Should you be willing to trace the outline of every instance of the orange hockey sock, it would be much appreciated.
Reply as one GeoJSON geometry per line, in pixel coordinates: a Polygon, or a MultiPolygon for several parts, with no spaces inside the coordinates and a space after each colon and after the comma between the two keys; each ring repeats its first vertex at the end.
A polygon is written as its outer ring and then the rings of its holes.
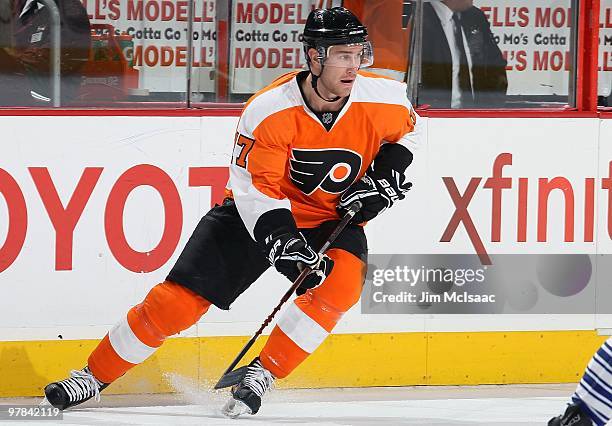
{"type": "Polygon", "coordinates": [[[261,364],[277,378],[282,378],[288,375],[302,362],[323,342],[341,318],[343,314],[359,300],[365,275],[365,264],[355,256],[346,251],[339,249],[331,249],[327,253],[334,261],[334,267],[331,273],[320,286],[296,298],[283,314],[274,328],[266,344],[260,354],[261,364]]]}
{"type": "Polygon", "coordinates": [[[143,302],[130,309],[126,318],[116,324],[102,340],[88,358],[88,366],[96,378],[105,383],[111,383],[135,365],[140,363],[153,354],[166,338],[186,329],[198,321],[210,306],[210,302],[188,289],[171,281],[166,281],[152,288],[145,298],[143,302]]]}

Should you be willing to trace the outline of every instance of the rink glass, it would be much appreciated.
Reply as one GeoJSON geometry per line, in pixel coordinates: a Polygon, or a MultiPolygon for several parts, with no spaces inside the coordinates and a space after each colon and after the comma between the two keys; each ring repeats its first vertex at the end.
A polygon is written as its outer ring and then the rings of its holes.
{"type": "MultiPolygon", "coordinates": [[[[327,1],[299,0],[288,2],[244,0],[165,2],[153,0],[135,8],[134,2],[83,2],[89,20],[91,40],[89,53],[74,47],[71,37],[84,28],[67,29],[69,20],[62,26],[60,47],[62,62],[60,107],[169,108],[239,106],[254,93],[284,73],[306,67],[300,34],[309,12],[314,5],[344,6],[353,11],[368,28],[370,44],[366,45],[359,64],[383,75],[408,83],[409,98],[416,104],[424,104],[423,61],[429,51],[425,34],[432,18],[431,5],[438,2],[363,0],[327,1]],[[83,57],[81,66],[65,69],[66,59],[83,57]]],[[[480,70],[489,59],[481,51],[485,41],[490,40],[506,62],[507,90],[489,104],[486,97],[469,108],[562,108],[576,105],[577,86],[577,24],[581,18],[576,0],[537,0],[530,2],[511,0],[467,0],[463,2],[449,2],[471,10],[459,11],[463,24],[464,49],[470,53],[472,90],[479,91],[480,70]],[[471,15],[480,16],[479,21],[470,20],[471,15]]],[[[35,64],[38,71],[32,71],[31,55],[21,55],[27,47],[14,39],[17,25],[16,12],[0,8],[0,40],[3,68],[0,72],[0,84],[5,92],[18,87],[26,89],[27,99],[19,101],[19,106],[42,108],[53,107],[53,77],[46,69],[50,64],[35,64]]],[[[610,25],[612,0],[602,0],[600,9],[599,102],[602,107],[610,103],[612,61],[610,25]]],[[[49,57],[52,47],[47,34],[33,35],[33,41],[40,37],[41,50],[49,57]]],[[[17,97],[0,98],[0,107],[18,106],[17,97]]],[[[333,51],[327,53],[329,67],[347,62],[334,56],[333,51]]],[[[440,38],[441,50],[455,48],[440,38]]],[[[442,59],[440,66],[450,68],[453,64],[442,59]]],[[[452,89],[440,87],[441,94],[452,89]]],[[[429,108],[437,109],[434,101],[429,108]]]]}

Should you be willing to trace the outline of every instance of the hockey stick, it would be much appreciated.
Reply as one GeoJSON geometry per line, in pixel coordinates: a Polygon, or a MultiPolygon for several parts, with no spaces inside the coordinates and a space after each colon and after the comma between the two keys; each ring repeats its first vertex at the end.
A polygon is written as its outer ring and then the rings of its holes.
{"type": "MultiPolygon", "coordinates": [[[[234,370],[233,369],[249,350],[286,301],[290,298],[311,271],[311,268],[305,267],[301,272],[292,285],[284,295],[278,304],[257,331],[248,342],[226,370],[213,389],[219,389],[235,385],[240,382],[246,373],[247,365],[234,370]]],[[[359,211],[362,206],[361,201],[355,201],[350,205],[348,210],[321,248],[318,253],[320,255],[324,254],[337,237],[347,225],[354,215],[359,211]]]]}

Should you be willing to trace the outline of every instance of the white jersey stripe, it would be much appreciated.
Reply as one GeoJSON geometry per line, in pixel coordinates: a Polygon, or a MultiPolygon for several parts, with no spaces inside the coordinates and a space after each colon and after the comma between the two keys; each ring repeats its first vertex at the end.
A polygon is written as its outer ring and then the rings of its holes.
{"type": "Polygon", "coordinates": [[[154,353],[157,348],[151,347],[141,342],[131,329],[127,320],[127,316],[125,318],[114,326],[109,333],[109,339],[112,347],[121,358],[130,363],[135,364],[141,363],[154,353]]]}
{"type": "Polygon", "coordinates": [[[277,112],[290,108],[304,105],[295,77],[287,82],[260,94],[256,94],[256,97],[252,98],[246,107],[239,121],[238,128],[238,132],[250,138],[254,138],[253,133],[263,120],[277,112]]]}
{"type": "Polygon", "coordinates": [[[284,312],[277,325],[291,340],[307,353],[312,353],[325,339],[329,333],[322,327],[299,308],[295,303],[291,303],[287,310],[284,312]]]}
{"type": "Polygon", "coordinates": [[[262,215],[268,211],[282,208],[291,210],[291,204],[288,198],[280,199],[275,199],[266,195],[261,192],[253,185],[250,173],[245,169],[234,164],[230,165],[230,175],[229,184],[236,202],[236,206],[243,222],[251,237],[255,238],[253,232],[258,219],[262,215]]]}
{"type": "Polygon", "coordinates": [[[412,154],[416,156],[416,152],[420,147],[423,143],[425,130],[426,121],[421,118],[415,111],[414,113],[416,121],[413,131],[403,136],[397,143],[402,145],[409,149],[412,154]]]}
{"type": "Polygon", "coordinates": [[[350,99],[355,103],[370,103],[403,105],[407,108],[411,108],[411,104],[406,95],[407,91],[407,87],[406,83],[393,80],[381,77],[374,77],[366,75],[358,74],[355,83],[351,92],[350,99]]]}

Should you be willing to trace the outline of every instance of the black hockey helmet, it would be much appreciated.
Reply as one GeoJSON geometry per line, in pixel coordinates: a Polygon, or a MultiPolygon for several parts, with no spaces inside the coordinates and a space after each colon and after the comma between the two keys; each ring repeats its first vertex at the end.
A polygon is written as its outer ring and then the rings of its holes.
{"type": "MultiPolygon", "coordinates": [[[[308,55],[308,49],[312,48],[317,50],[319,59],[321,64],[325,64],[326,60],[330,57],[330,50],[333,46],[342,45],[361,45],[363,50],[359,67],[366,67],[372,65],[373,61],[373,52],[371,44],[367,39],[367,29],[352,12],[343,7],[335,7],[330,9],[316,9],[311,12],[307,18],[303,33],[304,53],[307,64],[310,66],[310,59],[308,55]]],[[[327,63],[332,66],[335,64],[327,63]]],[[[343,66],[341,63],[337,66],[343,66]]]]}
{"type": "Polygon", "coordinates": [[[316,49],[317,46],[327,46],[341,44],[363,43],[367,41],[367,29],[352,12],[343,7],[335,7],[330,9],[315,9],[308,16],[303,33],[303,41],[305,45],[316,49]]]}

